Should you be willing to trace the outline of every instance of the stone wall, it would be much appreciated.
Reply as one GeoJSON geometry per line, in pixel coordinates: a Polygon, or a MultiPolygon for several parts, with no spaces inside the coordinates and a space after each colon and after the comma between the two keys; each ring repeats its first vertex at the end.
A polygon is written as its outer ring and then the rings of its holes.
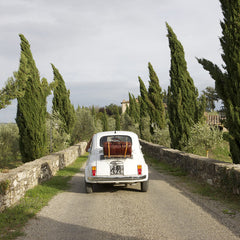
{"type": "Polygon", "coordinates": [[[139,140],[142,147],[143,152],[150,156],[154,157],[154,158],[167,163],[175,167],[179,167],[188,174],[189,174],[211,185],[222,188],[225,191],[230,191],[236,194],[240,195],[240,165],[226,163],[216,160],[207,158],[192,154],[185,153],[178,150],[167,148],[159,145],[146,142],[147,141],[139,140]]]}
{"type": "Polygon", "coordinates": [[[85,153],[86,142],[82,142],[64,150],[41,158],[31,162],[26,163],[17,168],[11,170],[7,173],[0,173],[0,211],[1,211],[8,207],[13,205],[21,199],[25,195],[26,191],[43,182],[49,179],[57,173],[57,171],[69,165],[76,160],[76,158],[80,156],[85,153]]]}

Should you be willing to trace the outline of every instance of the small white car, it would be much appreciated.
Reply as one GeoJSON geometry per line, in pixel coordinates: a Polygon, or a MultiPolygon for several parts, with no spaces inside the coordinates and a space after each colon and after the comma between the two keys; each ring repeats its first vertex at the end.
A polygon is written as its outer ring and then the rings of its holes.
{"type": "Polygon", "coordinates": [[[106,132],[101,132],[94,135],[88,145],[89,149],[86,150],[90,153],[86,164],[85,171],[85,184],[86,192],[89,193],[93,192],[93,184],[125,184],[126,187],[128,183],[129,184],[133,184],[140,183],[142,192],[147,192],[148,188],[148,167],[144,159],[138,137],[135,133],[126,131],[110,131],[106,132]]]}

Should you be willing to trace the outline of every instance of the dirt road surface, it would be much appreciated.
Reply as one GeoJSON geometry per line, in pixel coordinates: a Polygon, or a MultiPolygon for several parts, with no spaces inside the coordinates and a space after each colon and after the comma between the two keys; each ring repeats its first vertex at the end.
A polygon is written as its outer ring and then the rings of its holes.
{"type": "Polygon", "coordinates": [[[218,205],[212,200],[207,200],[193,194],[181,188],[173,177],[162,174],[153,169],[150,169],[150,178],[149,191],[145,193],[140,192],[140,187],[137,185],[126,188],[103,185],[96,188],[93,194],[85,194],[84,187],[83,170],[71,180],[71,189],[54,197],[44,209],[33,219],[26,225],[25,230],[26,236],[18,238],[20,240],[46,240],[50,239],[63,240],[76,240],[80,239],[85,240],[143,240],[147,239],[162,240],[219,240],[231,240],[240,239],[240,224],[238,215],[231,216],[223,213],[223,207],[218,205]]]}

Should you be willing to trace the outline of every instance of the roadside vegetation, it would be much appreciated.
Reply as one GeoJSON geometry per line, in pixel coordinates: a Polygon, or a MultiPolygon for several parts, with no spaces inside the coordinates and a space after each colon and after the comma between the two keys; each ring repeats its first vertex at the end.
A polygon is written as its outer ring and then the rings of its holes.
{"type": "Polygon", "coordinates": [[[22,229],[29,219],[33,218],[43,207],[47,205],[50,200],[57,194],[69,188],[69,182],[72,177],[73,176],[80,171],[80,169],[87,158],[87,154],[76,159],[74,163],[62,170],[58,171],[58,173],[48,181],[41,184],[30,190],[26,192],[25,197],[21,199],[19,203],[15,206],[7,209],[4,212],[0,213],[0,239],[14,239],[19,236],[23,235],[22,229]]]}

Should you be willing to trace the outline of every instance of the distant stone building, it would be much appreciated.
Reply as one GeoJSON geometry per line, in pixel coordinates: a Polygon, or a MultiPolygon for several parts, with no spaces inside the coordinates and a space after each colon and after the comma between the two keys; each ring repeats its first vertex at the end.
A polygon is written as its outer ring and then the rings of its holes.
{"type": "Polygon", "coordinates": [[[213,112],[215,113],[209,112],[204,112],[204,115],[206,119],[207,124],[212,125],[222,125],[222,122],[226,119],[225,114],[224,114],[220,112],[221,113],[213,112]]]}
{"type": "Polygon", "coordinates": [[[122,110],[122,114],[126,112],[127,107],[129,107],[129,101],[126,101],[125,99],[121,102],[122,110]]]}
{"type": "MultiPolygon", "coordinates": [[[[129,107],[129,101],[126,101],[125,99],[121,102],[122,108],[122,114],[126,112],[127,107],[129,107]]],[[[136,97],[136,101],[138,104],[138,100],[136,97]]]]}
{"type": "MultiPolygon", "coordinates": [[[[126,101],[125,99],[121,102],[122,110],[122,114],[126,112],[127,107],[129,107],[129,101],[126,101]]],[[[167,111],[167,104],[166,103],[162,103],[164,104],[165,111],[167,111]]],[[[136,97],[136,101],[138,104],[138,100],[136,97]]]]}

